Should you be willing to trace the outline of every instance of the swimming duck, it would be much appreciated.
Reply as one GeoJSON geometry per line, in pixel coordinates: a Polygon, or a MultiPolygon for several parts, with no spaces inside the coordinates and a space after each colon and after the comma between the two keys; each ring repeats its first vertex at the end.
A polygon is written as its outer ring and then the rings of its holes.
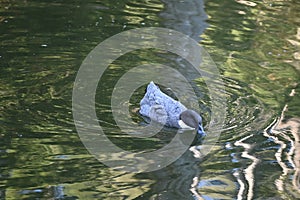
{"type": "Polygon", "coordinates": [[[140,102],[140,109],[138,113],[166,126],[170,127],[186,129],[194,129],[202,136],[206,135],[203,128],[202,123],[202,119],[200,115],[196,112],[194,110],[188,109],[182,104],[178,101],[175,100],[161,91],[159,87],[152,82],[150,82],[147,87],[147,90],[143,98],[140,102]]]}

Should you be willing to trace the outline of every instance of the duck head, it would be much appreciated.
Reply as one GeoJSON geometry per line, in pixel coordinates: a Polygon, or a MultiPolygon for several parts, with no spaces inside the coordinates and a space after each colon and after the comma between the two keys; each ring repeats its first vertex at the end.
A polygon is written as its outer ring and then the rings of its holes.
{"type": "Polygon", "coordinates": [[[183,123],[179,122],[180,126],[183,128],[192,128],[196,130],[198,134],[202,135],[200,136],[205,136],[206,134],[203,127],[202,123],[202,119],[200,115],[196,112],[193,110],[187,109],[181,113],[179,117],[180,119],[183,123]]]}

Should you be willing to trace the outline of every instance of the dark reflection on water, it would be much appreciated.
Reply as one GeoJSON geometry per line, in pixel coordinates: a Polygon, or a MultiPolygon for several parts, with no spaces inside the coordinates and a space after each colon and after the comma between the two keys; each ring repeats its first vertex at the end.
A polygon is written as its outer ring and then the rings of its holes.
{"type": "MultiPolygon", "coordinates": [[[[300,7],[297,1],[256,2],[244,1],[208,1],[204,4],[202,0],[179,1],[164,0],[160,1],[86,1],[61,2],[0,0],[0,179],[0,199],[177,199],[294,199],[299,197],[300,177],[299,148],[299,87],[300,7]],[[211,153],[202,160],[196,157],[200,147],[194,146],[178,160],[166,168],[150,173],[132,174],[111,170],[99,162],[86,151],[77,134],[73,123],[71,103],[73,82],[80,64],[87,54],[101,41],[119,32],[133,28],[151,26],[168,27],[184,33],[199,41],[209,52],[220,68],[226,88],[226,96],[228,103],[228,112],[223,133],[211,153]]],[[[154,59],[181,67],[185,65],[184,61],[170,55],[161,54],[157,58],[150,52],[133,52],[112,64],[111,69],[103,78],[97,94],[97,108],[101,125],[105,126],[112,136],[112,140],[132,151],[159,148],[171,139],[167,136],[174,134],[173,130],[166,129],[161,136],[151,141],[129,140],[120,134],[113,120],[110,109],[110,101],[111,91],[119,76],[131,67],[154,59]]],[[[198,81],[199,95],[205,119],[209,121],[209,103],[205,84],[198,81]]],[[[136,108],[138,101],[143,95],[143,87],[132,98],[132,109],[136,108]]],[[[140,122],[141,118],[133,114],[133,119],[140,122]]]]}

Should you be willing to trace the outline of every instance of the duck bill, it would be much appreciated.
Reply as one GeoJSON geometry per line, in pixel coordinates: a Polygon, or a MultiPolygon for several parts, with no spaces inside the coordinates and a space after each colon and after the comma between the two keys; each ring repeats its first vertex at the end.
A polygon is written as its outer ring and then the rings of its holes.
{"type": "Polygon", "coordinates": [[[199,134],[202,136],[206,136],[206,134],[202,125],[199,124],[197,132],[199,134]]]}

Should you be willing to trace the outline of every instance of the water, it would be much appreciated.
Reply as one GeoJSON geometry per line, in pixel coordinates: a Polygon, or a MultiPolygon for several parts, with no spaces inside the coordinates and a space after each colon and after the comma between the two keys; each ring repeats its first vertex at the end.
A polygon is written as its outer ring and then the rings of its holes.
{"type": "MultiPolygon", "coordinates": [[[[189,1],[91,1],[78,2],[14,1],[0,1],[0,136],[0,199],[269,199],[296,199],[300,197],[299,128],[300,124],[299,89],[300,4],[296,1],[211,1],[203,2],[199,0],[189,1]],[[188,151],[179,159],[167,167],[155,172],[135,174],[112,170],[101,163],[88,153],[77,134],[72,117],[72,90],[77,71],[86,55],[99,43],[105,39],[124,30],[150,26],[171,28],[184,33],[195,39],[206,48],[218,66],[225,84],[227,105],[226,123],[220,138],[210,154],[202,159],[197,159],[192,151],[188,151]]],[[[170,65],[183,64],[167,56],[156,56],[150,51],[143,52],[136,51],[117,60],[104,77],[97,92],[97,115],[100,119],[99,123],[109,131],[111,140],[123,148],[134,152],[157,149],[168,143],[174,135],[174,130],[165,129],[162,135],[151,140],[132,139],[122,136],[113,120],[110,110],[110,100],[112,88],[120,76],[133,66],[151,61],[166,63],[169,59],[170,65]]],[[[209,119],[209,104],[204,83],[197,83],[203,94],[199,94],[204,116],[207,124],[209,119]]],[[[138,100],[143,97],[144,88],[139,88],[132,98],[130,109],[137,108],[138,100]]],[[[130,112],[134,120],[140,122],[141,118],[130,112]]]]}

